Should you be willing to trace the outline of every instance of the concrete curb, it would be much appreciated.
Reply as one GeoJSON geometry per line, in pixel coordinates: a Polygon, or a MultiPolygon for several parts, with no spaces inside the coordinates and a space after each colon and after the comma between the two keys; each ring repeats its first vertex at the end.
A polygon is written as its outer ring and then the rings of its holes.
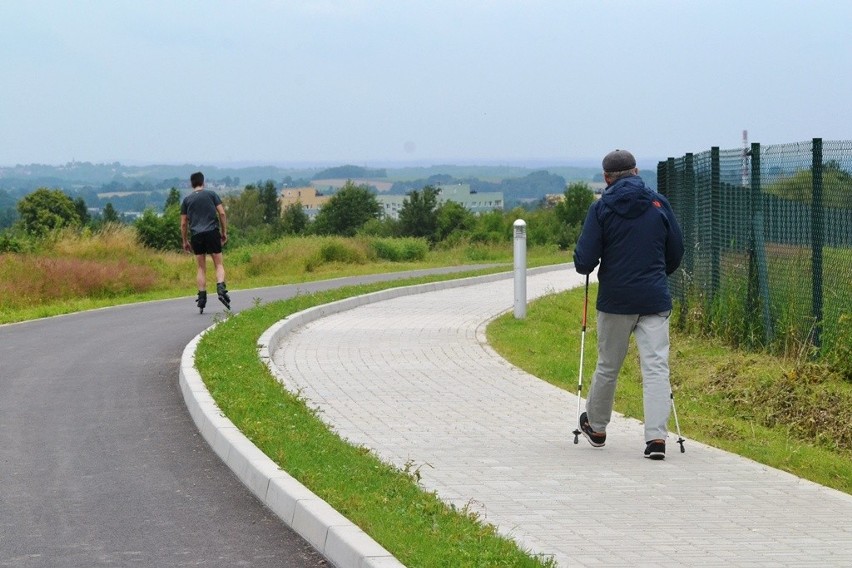
{"type": "MultiPolygon", "coordinates": [[[[187,408],[198,430],[214,451],[237,476],[273,513],[305,539],[338,568],[404,568],[403,564],[362,530],[278,466],[237,429],[218,407],[206,387],[194,364],[196,350],[201,337],[215,325],[198,334],[184,349],[181,360],[179,382],[187,408]]],[[[281,320],[262,334],[257,343],[259,356],[277,379],[287,386],[286,379],[272,363],[271,357],[287,333],[314,320],[360,306],[392,298],[494,281],[513,277],[513,271],[495,274],[389,289],[310,308],[281,320]]],[[[529,269],[527,273],[538,273],[564,269],[566,264],[529,269]]]]}

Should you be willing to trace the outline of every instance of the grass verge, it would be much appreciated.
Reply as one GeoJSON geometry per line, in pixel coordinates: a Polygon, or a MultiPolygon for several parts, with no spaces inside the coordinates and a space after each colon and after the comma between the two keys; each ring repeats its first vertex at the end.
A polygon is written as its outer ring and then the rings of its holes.
{"type": "MultiPolygon", "coordinates": [[[[69,233],[39,252],[21,253],[0,253],[0,295],[5,299],[0,305],[0,324],[27,320],[122,304],[171,298],[195,296],[195,258],[190,254],[156,251],[138,246],[133,231],[125,227],[95,235],[69,233]]],[[[227,281],[231,290],[299,283],[334,278],[449,266],[484,264],[510,265],[512,261],[511,245],[464,244],[450,249],[422,251],[414,256],[404,253],[411,240],[399,239],[392,244],[401,250],[396,262],[376,254],[375,239],[331,237],[286,237],[268,244],[225,250],[227,281]]],[[[569,253],[550,247],[531,247],[528,254],[529,266],[570,262],[569,253]]],[[[213,264],[208,260],[208,290],[215,285],[213,264]]]]}
{"type": "MultiPolygon", "coordinates": [[[[731,348],[718,341],[673,333],[670,360],[671,374],[681,428],[684,436],[740,455],[829,487],[852,494],[852,385],[824,367],[758,353],[745,353],[731,348]]],[[[577,289],[539,299],[529,305],[526,319],[517,320],[509,313],[488,325],[487,334],[490,345],[514,365],[569,392],[576,393],[579,362],[583,289],[577,289]]],[[[638,355],[632,344],[617,386],[615,410],[627,416],[642,419],[642,394],[638,355]]],[[[588,391],[596,362],[595,301],[597,285],[590,287],[589,312],[584,355],[584,393],[588,391]]]]}
{"type": "Polygon", "coordinates": [[[406,565],[422,567],[552,567],[552,561],[535,557],[518,548],[515,542],[499,535],[492,525],[482,522],[473,511],[444,504],[433,492],[424,491],[417,483],[419,476],[415,463],[403,472],[382,462],[367,449],[350,445],[329,430],[299,396],[288,392],[258,359],[256,341],[264,331],[286,316],[313,306],[396,286],[417,284],[472,275],[461,274],[450,277],[428,277],[346,288],[302,296],[253,308],[228,319],[202,337],[196,355],[196,365],[217,404],[239,429],[271,459],[370,535],[406,565]]]}

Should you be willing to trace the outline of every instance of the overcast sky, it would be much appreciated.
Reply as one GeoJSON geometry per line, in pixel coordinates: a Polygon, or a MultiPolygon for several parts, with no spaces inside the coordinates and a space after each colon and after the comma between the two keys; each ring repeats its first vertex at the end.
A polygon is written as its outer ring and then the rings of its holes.
{"type": "Polygon", "coordinates": [[[73,160],[94,162],[223,164],[241,162],[283,165],[305,163],[375,165],[552,162],[558,164],[595,160],[616,147],[631,149],[642,163],[690,152],[740,147],[744,128],[752,141],[766,144],[805,141],[817,136],[829,140],[852,140],[852,4],[849,0],[749,1],[398,0],[80,1],[2,0],[0,8],[0,166],[35,163],[62,164],[73,160]]]}

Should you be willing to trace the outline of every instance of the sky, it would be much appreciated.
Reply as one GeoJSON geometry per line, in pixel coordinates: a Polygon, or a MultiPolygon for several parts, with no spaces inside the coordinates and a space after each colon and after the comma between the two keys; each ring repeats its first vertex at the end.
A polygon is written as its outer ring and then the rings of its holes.
{"type": "Polygon", "coordinates": [[[599,165],[601,156],[618,147],[631,150],[641,164],[717,147],[740,148],[744,129],[750,141],[767,144],[852,138],[852,0],[579,1],[575,0],[242,0],[238,1],[126,0],[3,0],[0,4],[0,166],[37,163],[59,165],[72,161],[133,164],[280,165],[510,164],[599,165]]]}

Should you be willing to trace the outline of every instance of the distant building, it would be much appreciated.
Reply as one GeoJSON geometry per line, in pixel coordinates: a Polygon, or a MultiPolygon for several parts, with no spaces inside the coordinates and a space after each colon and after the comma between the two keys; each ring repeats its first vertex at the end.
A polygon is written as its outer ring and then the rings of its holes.
{"type": "MultiPolygon", "coordinates": [[[[479,192],[471,191],[469,184],[455,184],[453,185],[439,185],[435,187],[438,191],[437,202],[439,206],[445,202],[452,201],[460,204],[472,212],[477,214],[495,210],[503,211],[504,203],[502,192],[479,192]]],[[[377,199],[385,216],[394,219],[398,219],[399,213],[407,196],[401,195],[378,195],[377,199]]]]}
{"type": "Polygon", "coordinates": [[[330,196],[324,196],[318,193],[315,187],[309,187],[291,188],[286,188],[282,190],[279,201],[282,212],[290,205],[300,202],[309,218],[311,219],[315,218],[321,207],[330,200],[330,196]]]}
{"type": "Polygon", "coordinates": [[[382,209],[383,217],[394,219],[399,219],[399,213],[403,205],[403,202],[407,199],[407,195],[377,195],[376,197],[378,202],[382,209]]]}
{"type": "Polygon", "coordinates": [[[542,200],[543,208],[547,209],[555,207],[559,203],[563,201],[565,197],[563,192],[562,194],[546,194],[542,200]]]}
{"type": "MultiPolygon", "coordinates": [[[[504,204],[502,192],[483,192],[479,193],[471,191],[469,183],[455,185],[440,185],[435,188],[439,190],[437,200],[439,206],[445,202],[450,201],[457,202],[475,214],[496,210],[502,211],[504,204]]],[[[286,188],[281,191],[279,202],[282,212],[287,206],[300,202],[309,218],[314,219],[323,205],[332,197],[320,195],[314,187],[302,187],[300,188],[286,188]]],[[[400,211],[407,196],[403,195],[376,195],[376,199],[380,206],[384,217],[398,220],[400,211]]]]}
{"type": "Polygon", "coordinates": [[[471,190],[469,184],[455,184],[453,185],[437,185],[439,191],[438,200],[439,205],[444,202],[449,201],[454,201],[464,206],[474,213],[482,213],[494,210],[498,210],[502,211],[504,206],[503,192],[476,192],[471,190]]]}

